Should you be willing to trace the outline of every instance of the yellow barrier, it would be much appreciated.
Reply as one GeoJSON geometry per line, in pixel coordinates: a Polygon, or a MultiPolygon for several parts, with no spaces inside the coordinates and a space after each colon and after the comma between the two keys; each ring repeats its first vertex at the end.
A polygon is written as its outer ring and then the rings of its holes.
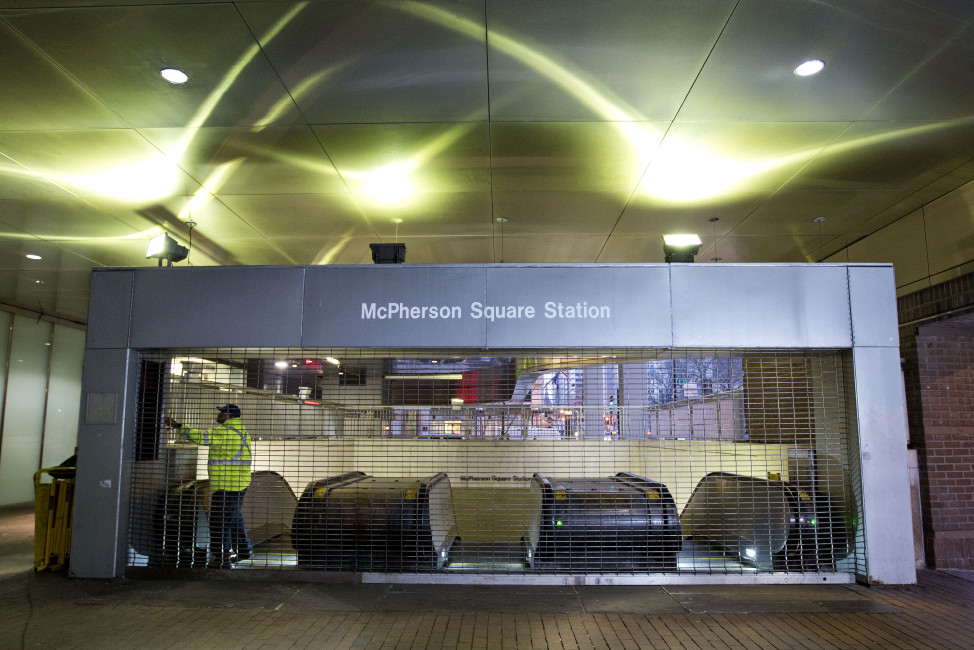
{"type": "Polygon", "coordinates": [[[69,558],[73,515],[73,504],[75,484],[75,468],[71,467],[40,468],[34,475],[35,499],[35,537],[34,566],[37,571],[47,569],[56,570],[62,568],[69,558]],[[52,479],[50,483],[41,483],[44,473],[50,474],[52,479]]]}

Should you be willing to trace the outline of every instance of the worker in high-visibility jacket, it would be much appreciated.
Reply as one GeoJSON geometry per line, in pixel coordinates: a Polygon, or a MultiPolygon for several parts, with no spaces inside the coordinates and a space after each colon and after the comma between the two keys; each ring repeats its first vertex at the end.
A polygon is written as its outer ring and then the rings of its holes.
{"type": "Polygon", "coordinates": [[[252,551],[241,510],[246,490],[251,481],[251,440],[242,422],[240,408],[234,404],[226,404],[218,409],[217,422],[222,426],[209,430],[193,429],[169,417],[165,418],[166,425],[176,428],[194,443],[208,447],[208,471],[211,497],[209,516],[210,545],[211,559],[207,566],[222,568],[230,568],[233,562],[250,559],[252,551]]]}

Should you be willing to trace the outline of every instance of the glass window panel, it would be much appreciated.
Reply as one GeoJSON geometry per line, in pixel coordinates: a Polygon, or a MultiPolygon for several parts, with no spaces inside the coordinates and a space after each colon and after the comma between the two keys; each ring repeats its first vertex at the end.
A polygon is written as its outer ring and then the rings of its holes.
{"type": "Polygon", "coordinates": [[[86,336],[83,330],[59,326],[55,326],[47,404],[42,465],[46,467],[58,465],[73,454],[76,445],[80,406],[82,368],[86,336]]]}
{"type": "Polygon", "coordinates": [[[9,361],[9,371],[5,397],[6,409],[4,419],[2,451],[0,457],[0,494],[5,503],[30,502],[34,500],[33,474],[39,466],[50,343],[51,323],[15,314],[9,361]]]}

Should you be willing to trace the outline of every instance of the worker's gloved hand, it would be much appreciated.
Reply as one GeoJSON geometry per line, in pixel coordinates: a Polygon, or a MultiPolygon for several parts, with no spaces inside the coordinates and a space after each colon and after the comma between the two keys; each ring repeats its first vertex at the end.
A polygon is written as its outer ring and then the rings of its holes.
{"type": "Polygon", "coordinates": [[[183,425],[171,417],[167,416],[163,418],[165,426],[173,428],[179,428],[183,425]]]}

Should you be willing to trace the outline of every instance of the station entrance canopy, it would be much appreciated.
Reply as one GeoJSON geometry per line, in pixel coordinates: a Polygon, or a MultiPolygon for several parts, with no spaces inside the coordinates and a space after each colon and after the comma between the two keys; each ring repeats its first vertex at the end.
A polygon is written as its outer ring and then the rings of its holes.
{"type": "Polygon", "coordinates": [[[889,533],[909,523],[906,438],[892,268],[884,265],[529,265],[139,268],[94,271],[84,379],[73,574],[84,577],[110,577],[158,568],[205,568],[209,495],[205,455],[163,426],[164,415],[208,429],[216,404],[236,402],[253,437],[255,488],[248,491],[245,513],[260,536],[254,555],[233,568],[354,573],[370,580],[666,583],[709,580],[914,582],[910,535],[889,533]]]}

